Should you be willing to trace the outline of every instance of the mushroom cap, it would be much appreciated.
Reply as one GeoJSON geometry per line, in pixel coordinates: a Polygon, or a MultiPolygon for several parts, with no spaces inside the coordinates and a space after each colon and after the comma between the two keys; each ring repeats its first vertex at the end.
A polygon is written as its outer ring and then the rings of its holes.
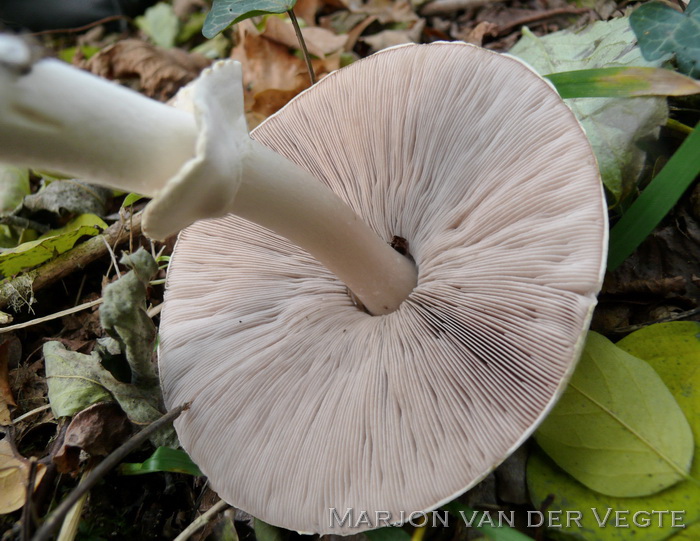
{"type": "Polygon", "coordinates": [[[529,436],[560,395],[577,360],[602,278],[607,242],[606,210],[595,158],[578,122],[550,85],[520,61],[460,42],[390,48],[335,72],[299,96],[254,131],[253,137],[306,169],[336,192],[388,243],[395,235],[406,239],[418,269],[418,286],[394,313],[374,318],[355,307],[344,285],[304,251],[267,230],[234,216],[196,223],[181,233],[169,271],[167,296],[161,324],[160,369],[166,403],[171,407],[192,400],[192,407],[175,422],[180,441],[223,499],[271,524],[303,532],[349,534],[376,527],[376,511],[396,522],[412,512],[432,510],[475,485],[529,436]],[[342,519],[351,508],[354,520],[341,523],[330,518],[334,508],[342,519]],[[371,523],[354,524],[365,510],[371,523]]]}

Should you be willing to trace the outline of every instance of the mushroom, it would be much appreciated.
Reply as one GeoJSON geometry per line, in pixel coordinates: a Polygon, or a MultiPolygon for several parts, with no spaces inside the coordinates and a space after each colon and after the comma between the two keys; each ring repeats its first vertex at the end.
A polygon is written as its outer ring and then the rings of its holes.
{"type": "MultiPolygon", "coordinates": [[[[393,47],[336,72],[302,94],[246,137],[240,95],[234,95],[229,79],[241,76],[235,64],[217,64],[180,96],[178,113],[157,109],[175,128],[166,135],[146,120],[131,140],[109,143],[135,152],[151,137],[157,162],[168,143],[178,150],[169,164],[156,164],[155,174],[140,166],[129,181],[154,198],[146,222],[159,237],[203,217],[180,234],[170,266],[160,333],[160,373],[166,404],[193,403],[175,424],[182,444],[223,499],[265,521],[302,532],[351,534],[438,507],[475,485],[531,434],[561,393],[579,355],[602,278],[607,238],[606,210],[595,159],[581,127],[551,86],[520,61],[461,42],[393,47]],[[406,258],[389,246],[391,242],[409,252],[406,258]]],[[[7,160],[8,126],[37,123],[27,131],[54,130],[46,145],[53,145],[69,120],[39,106],[15,91],[8,109],[5,89],[41,92],[30,81],[43,72],[44,59],[8,84],[8,60],[0,63],[0,160],[7,160]],[[6,121],[5,109],[18,118],[6,121]]],[[[118,173],[105,173],[90,152],[89,179],[119,186],[123,156],[107,160],[118,173]]],[[[72,166],[58,155],[49,163],[27,150],[21,161],[65,170],[72,166]]],[[[155,118],[155,104],[140,101],[138,118],[155,118]]]]}

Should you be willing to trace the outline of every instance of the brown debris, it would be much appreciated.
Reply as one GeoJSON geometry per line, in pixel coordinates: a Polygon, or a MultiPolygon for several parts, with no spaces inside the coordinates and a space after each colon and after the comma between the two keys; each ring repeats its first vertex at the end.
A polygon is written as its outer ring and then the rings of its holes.
{"type": "Polygon", "coordinates": [[[210,62],[207,58],[196,53],[188,53],[179,49],[164,49],[136,39],[127,39],[105,48],[90,59],[86,64],[87,69],[100,76],[126,83],[136,81],[136,89],[151,97],[164,101],[172,97],[178,89],[194,79],[210,62]]]}

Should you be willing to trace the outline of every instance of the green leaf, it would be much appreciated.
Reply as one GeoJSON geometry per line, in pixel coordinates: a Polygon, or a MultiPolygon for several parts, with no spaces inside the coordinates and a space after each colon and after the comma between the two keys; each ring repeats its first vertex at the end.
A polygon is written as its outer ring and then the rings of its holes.
{"type": "Polygon", "coordinates": [[[124,199],[121,206],[124,208],[131,206],[137,202],[145,197],[143,195],[135,193],[131,193],[127,194],[127,195],[124,199]]]}
{"type": "Polygon", "coordinates": [[[656,68],[623,67],[569,71],[552,74],[546,76],[554,85],[562,98],[609,97],[632,97],[657,95],[662,96],[682,96],[700,93],[700,82],[694,80],[671,70],[656,68]]]}
{"type": "Polygon", "coordinates": [[[211,39],[217,34],[225,29],[229,26],[251,17],[264,14],[273,13],[277,14],[284,13],[292,9],[296,3],[296,0],[214,0],[212,7],[205,21],[202,33],[206,37],[211,39]]]}
{"type": "Polygon", "coordinates": [[[120,465],[119,472],[124,475],[139,475],[148,473],[165,472],[183,473],[195,476],[201,476],[203,475],[197,466],[183,450],[166,447],[159,447],[155,451],[148,459],[141,463],[124,463],[120,465]]]}
{"type": "Polygon", "coordinates": [[[611,228],[607,268],[611,271],[617,268],[643,241],[674,206],[686,190],[700,173],[700,122],[674,154],[668,162],[644,190],[618,222],[611,228]]]}
{"type": "Polygon", "coordinates": [[[165,48],[171,48],[175,46],[177,37],[180,30],[180,23],[171,5],[163,2],[159,2],[145,11],[144,15],[136,18],[135,21],[138,27],[152,40],[155,45],[165,48]]]}
{"type": "Polygon", "coordinates": [[[586,486],[603,494],[619,497],[643,496],[656,493],[686,478],[690,469],[694,448],[693,434],[683,412],[671,393],[653,369],[645,362],[625,352],[597,333],[590,331],[579,365],[562,397],[535,435],[537,442],[560,467],[586,486]]]}
{"type": "Polygon", "coordinates": [[[254,529],[256,541],[283,541],[284,537],[283,530],[267,523],[259,519],[255,518],[254,521],[254,529]]]}
{"type": "Polygon", "coordinates": [[[98,358],[79,354],[72,354],[66,350],[60,342],[47,342],[43,348],[49,402],[55,418],[73,415],[94,404],[113,400],[111,394],[103,387],[90,368],[90,364],[100,363],[98,358]]]}
{"type": "Polygon", "coordinates": [[[678,322],[654,324],[629,335],[617,343],[618,347],[632,355],[643,357],[655,370],[674,396],[690,423],[696,440],[696,446],[700,446],[700,411],[700,322],[678,322]]]}
{"type": "MultiPolygon", "coordinates": [[[[656,132],[666,121],[668,110],[665,99],[653,97],[638,97],[634,98],[587,98],[567,100],[568,104],[585,129],[596,155],[604,184],[610,197],[609,204],[615,205],[632,191],[645,163],[645,153],[637,146],[637,141],[656,132]]],[[[522,58],[542,75],[577,70],[618,67],[661,67],[662,60],[649,61],[644,59],[638,47],[634,46],[635,38],[627,18],[619,18],[604,22],[598,22],[576,31],[566,30],[538,37],[525,28],[521,40],[510,50],[510,54],[522,58]]]]}
{"type": "Polygon", "coordinates": [[[10,277],[37,266],[59,254],[70,250],[81,237],[88,236],[94,236],[108,226],[99,217],[89,214],[85,214],[76,218],[60,229],[52,230],[33,241],[21,244],[15,248],[9,249],[0,254],[0,276],[5,277],[10,277]]]}
{"type": "MultiPolygon", "coordinates": [[[[588,489],[561,470],[542,451],[536,450],[530,455],[527,471],[527,480],[533,504],[536,509],[547,508],[544,512],[545,526],[550,518],[559,518],[559,522],[563,527],[548,530],[548,534],[566,535],[566,539],[585,541],[661,541],[681,530],[671,526],[671,511],[682,511],[682,522],[687,526],[700,521],[700,486],[692,481],[685,481],[654,495],[638,498],[617,498],[600,494],[588,489]],[[616,516],[625,519],[629,527],[616,527],[615,520],[616,516]],[[579,517],[580,527],[571,520],[566,528],[566,515],[571,519],[579,517]],[[643,521],[648,518],[653,519],[648,525],[643,521]],[[636,514],[637,524],[633,520],[636,514]],[[607,517],[603,524],[598,524],[607,517]]],[[[691,473],[693,477],[700,478],[700,452],[696,454],[691,473]]]]}
{"type": "Polygon", "coordinates": [[[684,13],[680,12],[668,5],[657,2],[646,3],[638,7],[630,17],[630,24],[638,39],[641,50],[645,58],[649,60],[665,59],[671,55],[675,55],[679,71],[695,78],[700,78],[700,1],[694,0],[687,7],[684,13]]]}

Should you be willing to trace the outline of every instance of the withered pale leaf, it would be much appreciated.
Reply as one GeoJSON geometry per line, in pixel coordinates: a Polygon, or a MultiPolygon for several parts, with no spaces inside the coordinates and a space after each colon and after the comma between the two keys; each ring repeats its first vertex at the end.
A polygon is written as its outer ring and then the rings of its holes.
{"type": "MultiPolygon", "coordinates": [[[[6,438],[0,441],[0,514],[7,514],[19,509],[24,505],[26,497],[26,486],[29,478],[30,470],[30,465],[29,460],[15,454],[13,447],[6,438]]],[[[38,486],[46,470],[44,464],[37,464],[37,468],[34,487],[38,486]]]]}

